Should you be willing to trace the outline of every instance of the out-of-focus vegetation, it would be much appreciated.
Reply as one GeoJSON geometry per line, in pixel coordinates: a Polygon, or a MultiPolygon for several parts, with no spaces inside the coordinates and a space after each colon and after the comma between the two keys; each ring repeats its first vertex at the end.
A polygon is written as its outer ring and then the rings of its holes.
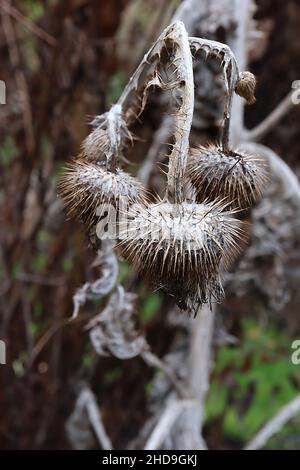
{"type": "MultiPolygon", "coordinates": [[[[238,346],[228,346],[220,348],[217,354],[206,409],[208,424],[217,420],[222,427],[224,434],[235,442],[244,445],[269,420],[287,403],[298,395],[300,384],[300,377],[299,370],[291,361],[291,342],[289,337],[281,332],[275,324],[245,318],[242,322],[242,329],[238,346]]],[[[295,419],[294,426],[289,424],[282,430],[281,436],[276,436],[276,440],[297,432],[297,427],[299,420],[295,419]]]]}

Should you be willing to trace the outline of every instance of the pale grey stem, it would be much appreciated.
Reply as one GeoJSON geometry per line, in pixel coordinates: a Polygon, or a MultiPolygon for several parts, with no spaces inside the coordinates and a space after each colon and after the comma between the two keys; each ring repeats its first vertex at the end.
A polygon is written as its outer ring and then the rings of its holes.
{"type": "Polygon", "coordinates": [[[194,34],[194,33],[201,18],[201,16],[207,14],[207,4],[205,1],[193,0],[184,0],[179,6],[173,16],[172,21],[176,21],[180,20],[180,21],[184,22],[185,27],[189,34],[194,34]]]}
{"type": "MultiPolygon", "coordinates": [[[[255,8],[253,0],[233,0],[233,20],[237,26],[235,31],[233,31],[231,35],[228,31],[228,44],[231,48],[235,56],[241,70],[246,70],[248,59],[247,43],[249,28],[249,23],[255,8]]],[[[231,145],[236,146],[238,145],[241,139],[244,126],[244,111],[245,101],[235,94],[232,101],[230,127],[230,133],[231,145]]]]}
{"type": "Polygon", "coordinates": [[[107,131],[110,144],[109,151],[107,157],[107,163],[110,170],[115,171],[117,162],[116,157],[119,148],[121,144],[121,138],[122,132],[121,134],[123,123],[122,114],[122,110],[120,105],[117,104],[111,107],[111,113],[107,113],[107,131]]]}
{"type": "Polygon", "coordinates": [[[146,363],[152,367],[156,367],[162,370],[167,377],[170,381],[176,391],[179,398],[187,398],[188,394],[185,387],[181,384],[171,368],[159,358],[155,355],[149,350],[146,350],[141,353],[141,356],[146,363]]]}
{"type": "Polygon", "coordinates": [[[254,128],[249,131],[245,130],[243,135],[243,139],[247,141],[258,141],[262,139],[265,135],[273,129],[276,125],[295,105],[292,100],[292,95],[293,97],[294,90],[288,94],[270,114],[259,124],[254,128]]]}
{"type": "Polygon", "coordinates": [[[180,107],[176,113],[174,135],[175,142],[169,158],[169,165],[167,186],[166,197],[172,202],[179,204],[183,202],[184,198],[184,189],[183,185],[185,169],[187,161],[189,149],[189,138],[192,122],[194,107],[194,86],[192,57],[190,49],[188,36],[183,23],[178,21],[169,36],[175,42],[175,52],[174,63],[178,62],[177,69],[177,79],[182,88],[181,103],[180,107]]]}
{"type": "Polygon", "coordinates": [[[194,400],[194,405],[191,409],[184,411],[187,415],[186,419],[189,421],[189,425],[192,430],[193,435],[198,437],[199,444],[199,448],[207,449],[204,439],[202,437],[202,430],[204,419],[204,409],[206,396],[209,389],[209,377],[211,366],[211,357],[212,341],[214,326],[215,310],[214,306],[211,311],[209,307],[210,306],[206,305],[198,311],[195,319],[191,325],[191,339],[189,357],[189,363],[188,386],[194,400]]]}
{"type": "Polygon", "coordinates": [[[101,414],[99,409],[94,395],[90,389],[86,388],[81,392],[80,399],[80,404],[86,408],[87,414],[92,427],[103,450],[112,450],[113,448],[111,441],[106,432],[103,422],[101,414]]]}
{"type": "Polygon", "coordinates": [[[154,429],[148,439],[145,445],[144,450],[156,450],[160,449],[164,442],[166,438],[170,433],[173,426],[179,417],[186,408],[193,406],[193,400],[174,400],[169,403],[160,418],[154,429]]]}
{"type": "Polygon", "coordinates": [[[197,312],[197,315],[192,325],[192,333],[189,357],[189,368],[190,372],[189,377],[189,385],[195,399],[202,401],[206,396],[209,386],[209,375],[211,352],[211,342],[214,328],[215,308],[213,305],[211,309],[207,304],[197,312]]]}
{"type": "Polygon", "coordinates": [[[275,434],[280,431],[285,424],[300,412],[300,396],[298,396],[282,408],[258,433],[245,447],[244,450],[257,450],[263,448],[270,438],[275,434]]]}

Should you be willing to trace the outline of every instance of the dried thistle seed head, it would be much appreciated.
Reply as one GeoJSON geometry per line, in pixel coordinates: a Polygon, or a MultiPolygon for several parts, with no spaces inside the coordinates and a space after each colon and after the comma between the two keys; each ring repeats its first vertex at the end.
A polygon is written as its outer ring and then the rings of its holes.
{"type": "Polygon", "coordinates": [[[97,222],[96,209],[101,204],[112,204],[117,209],[121,201],[123,205],[130,204],[134,202],[143,202],[146,198],[146,192],[141,183],[136,179],[119,168],[114,172],[110,172],[98,164],[84,161],[78,159],[71,163],[66,171],[60,179],[58,189],[64,203],[69,210],[69,214],[78,218],[89,227],[97,222]]]}
{"type": "Polygon", "coordinates": [[[84,158],[88,161],[93,162],[106,162],[106,157],[109,150],[109,140],[108,136],[107,131],[102,129],[103,128],[98,127],[91,132],[84,140],[82,146],[82,154],[84,158]]]}
{"type": "Polygon", "coordinates": [[[121,241],[119,245],[123,256],[142,274],[150,279],[158,287],[173,295],[178,305],[182,308],[193,310],[193,306],[197,306],[215,299],[219,302],[222,298],[222,289],[219,279],[219,269],[236,255],[240,248],[241,230],[241,223],[226,212],[224,203],[219,202],[198,204],[185,202],[179,205],[175,205],[168,202],[160,202],[156,204],[134,205],[129,209],[128,226],[121,227],[120,234],[121,241]]]}
{"type": "Polygon", "coordinates": [[[266,164],[260,157],[248,154],[238,151],[224,150],[220,147],[212,145],[191,149],[186,173],[188,178],[192,183],[196,190],[197,195],[196,198],[199,202],[206,200],[212,201],[219,199],[227,198],[231,202],[229,208],[232,209],[245,209],[251,206],[261,195],[265,183],[267,179],[266,174],[266,164]]]}
{"type": "Polygon", "coordinates": [[[239,77],[237,81],[235,90],[238,95],[242,97],[246,100],[247,104],[251,105],[255,103],[256,101],[255,95],[256,83],[257,83],[256,78],[251,72],[246,71],[241,73],[240,73],[239,77]]]}

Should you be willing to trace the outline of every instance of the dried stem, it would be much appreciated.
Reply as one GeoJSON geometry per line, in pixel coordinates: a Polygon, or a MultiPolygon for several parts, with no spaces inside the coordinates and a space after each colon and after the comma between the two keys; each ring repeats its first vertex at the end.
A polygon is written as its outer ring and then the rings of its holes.
{"type": "MultiPolygon", "coordinates": [[[[243,0],[243,3],[238,0],[232,0],[233,6],[233,19],[238,27],[233,31],[228,31],[228,43],[234,54],[241,70],[246,70],[248,59],[248,35],[251,16],[253,15],[255,7],[253,0],[243,0]]],[[[232,118],[230,124],[230,132],[231,144],[236,147],[240,142],[242,138],[242,134],[244,127],[244,111],[245,101],[235,94],[233,97],[231,113],[232,118]]]]}
{"type": "Polygon", "coordinates": [[[212,340],[214,325],[215,312],[206,305],[199,310],[195,319],[191,326],[191,338],[190,343],[188,385],[191,394],[194,400],[194,405],[189,409],[185,410],[185,416],[182,417],[187,423],[184,429],[186,429],[186,436],[183,440],[183,445],[185,449],[191,449],[195,448],[202,449],[207,449],[206,444],[202,436],[202,430],[204,419],[205,400],[209,387],[209,377],[211,365],[211,358],[212,340]]]}
{"type": "Polygon", "coordinates": [[[256,155],[259,155],[265,159],[268,163],[271,171],[281,182],[285,197],[290,197],[295,199],[299,204],[300,198],[300,185],[299,181],[297,177],[293,171],[274,151],[267,147],[261,144],[252,142],[243,142],[241,145],[241,149],[242,149],[256,155]]]}
{"type": "Polygon", "coordinates": [[[258,141],[262,139],[267,133],[271,131],[282,118],[295,106],[292,100],[292,95],[293,97],[294,90],[288,94],[270,114],[258,125],[254,128],[248,131],[244,131],[243,138],[246,141],[258,141]]]}
{"type": "Polygon", "coordinates": [[[162,414],[160,419],[156,425],[145,445],[144,450],[155,450],[160,449],[164,442],[166,438],[170,433],[173,426],[181,414],[186,408],[189,408],[195,403],[191,400],[176,400],[169,403],[166,408],[162,414]]]}
{"type": "Polygon", "coordinates": [[[86,387],[81,393],[79,400],[80,400],[80,405],[85,407],[87,412],[88,417],[94,431],[101,446],[103,450],[112,450],[113,448],[111,441],[106,432],[103,422],[102,417],[95,398],[94,394],[86,387]]]}
{"type": "Polygon", "coordinates": [[[182,90],[181,105],[179,109],[176,113],[174,136],[175,142],[169,160],[169,165],[166,198],[171,202],[178,204],[182,203],[185,197],[183,186],[184,174],[188,156],[189,148],[189,138],[192,122],[194,107],[194,86],[192,57],[189,44],[188,35],[182,22],[175,22],[175,28],[169,36],[177,46],[175,50],[174,64],[178,62],[177,71],[177,80],[182,90]]]}
{"type": "Polygon", "coordinates": [[[273,435],[280,431],[285,424],[299,413],[300,413],[300,396],[298,396],[282,408],[258,433],[246,446],[243,450],[257,450],[262,448],[273,435]]]}
{"type": "Polygon", "coordinates": [[[152,367],[156,367],[162,370],[170,381],[176,391],[179,398],[187,398],[188,394],[185,387],[181,384],[171,368],[149,350],[141,352],[141,356],[146,363],[152,367]]]}

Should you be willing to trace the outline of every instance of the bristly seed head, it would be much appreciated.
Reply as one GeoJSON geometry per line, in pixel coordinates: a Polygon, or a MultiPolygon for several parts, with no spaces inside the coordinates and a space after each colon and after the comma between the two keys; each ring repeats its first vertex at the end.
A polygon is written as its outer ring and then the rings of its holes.
{"type": "Polygon", "coordinates": [[[141,274],[149,278],[157,288],[162,289],[174,297],[176,302],[181,308],[186,309],[195,313],[200,305],[214,300],[220,302],[223,297],[223,291],[220,281],[220,269],[234,258],[241,248],[242,232],[241,227],[243,223],[232,217],[231,212],[225,212],[226,204],[219,202],[211,202],[199,204],[185,202],[179,205],[161,201],[155,204],[139,205],[132,205],[129,211],[129,225],[122,227],[119,246],[122,254],[141,274]]]}
{"type": "Polygon", "coordinates": [[[95,162],[106,162],[106,157],[109,150],[109,139],[106,131],[99,127],[98,127],[90,133],[85,139],[82,144],[82,153],[83,157],[86,161],[95,162]]]}
{"type": "Polygon", "coordinates": [[[240,75],[237,81],[235,90],[238,95],[242,97],[246,100],[247,104],[251,105],[255,103],[256,102],[255,93],[256,85],[257,83],[256,78],[251,72],[247,71],[240,73],[240,75]]]}
{"type": "Polygon", "coordinates": [[[197,197],[197,201],[201,202],[205,200],[213,201],[226,198],[231,202],[230,209],[245,209],[253,205],[260,196],[267,178],[265,162],[259,157],[238,151],[224,150],[220,147],[213,145],[201,146],[190,150],[190,157],[188,162],[186,175],[196,189],[197,197]]]}
{"type": "Polygon", "coordinates": [[[143,186],[138,180],[119,168],[114,172],[110,172],[98,164],[77,159],[70,164],[66,172],[61,176],[58,189],[64,203],[69,210],[69,215],[74,216],[82,221],[88,228],[97,222],[96,211],[97,207],[101,204],[111,204],[117,208],[121,199],[123,204],[129,204],[138,202],[142,203],[146,198],[146,191],[143,186]]]}

